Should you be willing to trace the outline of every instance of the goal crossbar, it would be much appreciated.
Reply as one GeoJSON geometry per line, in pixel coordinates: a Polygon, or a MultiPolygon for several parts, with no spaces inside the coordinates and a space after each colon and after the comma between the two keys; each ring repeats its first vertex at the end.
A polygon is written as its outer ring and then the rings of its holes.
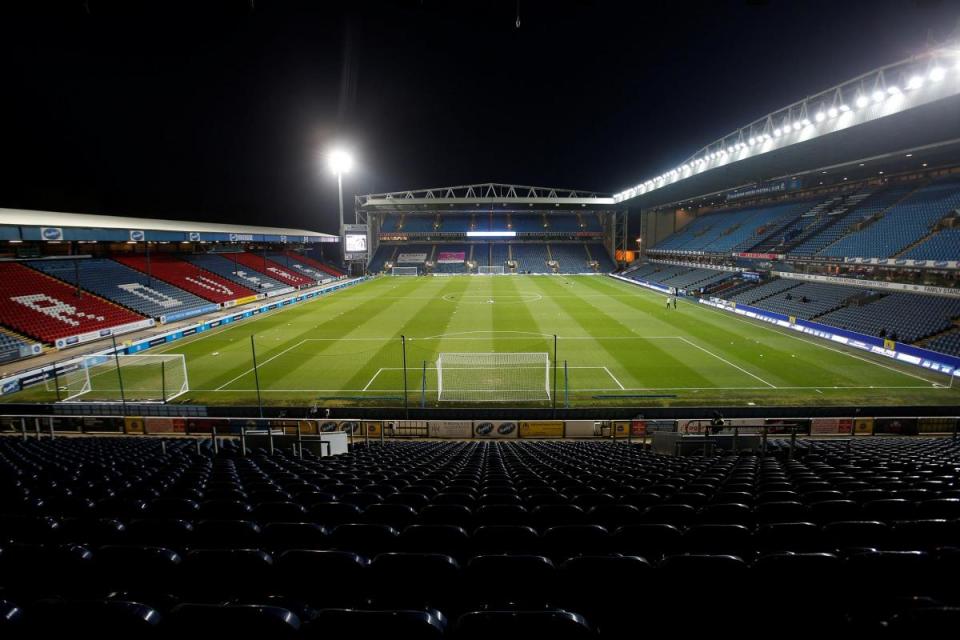
{"type": "Polygon", "coordinates": [[[499,402],[514,401],[533,402],[550,400],[550,355],[545,352],[522,353],[504,352],[444,352],[439,354],[436,364],[438,383],[438,400],[454,402],[499,402]]]}
{"type": "Polygon", "coordinates": [[[167,402],[190,391],[184,354],[124,354],[112,355],[100,354],[80,358],[54,381],[62,402],[116,402],[125,400],[135,402],[167,402]]]}

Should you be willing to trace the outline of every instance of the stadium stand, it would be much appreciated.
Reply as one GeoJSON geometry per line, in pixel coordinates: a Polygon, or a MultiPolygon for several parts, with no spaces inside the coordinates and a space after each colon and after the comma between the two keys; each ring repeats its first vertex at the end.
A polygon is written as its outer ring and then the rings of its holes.
{"type": "Polygon", "coordinates": [[[960,329],[953,329],[943,334],[935,337],[927,342],[924,346],[929,349],[943,353],[956,356],[960,356],[960,329]]]}
{"type": "Polygon", "coordinates": [[[213,253],[184,255],[183,258],[202,269],[216,274],[231,281],[244,286],[259,293],[266,293],[279,290],[287,289],[288,285],[238,263],[234,259],[239,253],[217,254],[213,253]]]}
{"type": "Polygon", "coordinates": [[[517,262],[517,272],[544,273],[548,271],[547,262],[549,259],[547,245],[543,244],[510,244],[510,250],[513,260],[517,262]]]}
{"type": "Polygon", "coordinates": [[[428,215],[405,215],[403,220],[402,231],[414,233],[419,232],[430,232],[434,230],[435,217],[428,215]]]}
{"type": "Polygon", "coordinates": [[[952,177],[919,188],[906,198],[892,206],[880,215],[879,219],[841,238],[831,245],[820,251],[820,255],[831,257],[863,257],[886,258],[891,257],[904,250],[933,232],[936,224],[960,207],[960,179],[952,177]]]}
{"type": "Polygon", "coordinates": [[[267,255],[271,261],[276,263],[288,272],[299,275],[314,282],[324,282],[332,280],[333,276],[325,270],[318,268],[303,261],[296,259],[291,253],[285,252],[269,252],[267,255]]]}
{"type": "Polygon", "coordinates": [[[245,252],[238,252],[230,255],[229,259],[234,260],[239,264],[260,272],[282,283],[296,287],[311,285],[316,283],[315,279],[296,273],[280,264],[263,256],[245,252]]]}
{"type": "Polygon", "coordinates": [[[91,294],[77,295],[76,288],[18,263],[6,262],[0,264],[0,295],[4,302],[0,307],[0,322],[25,335],[50,343],[57,339],[100,330],[141,320],[143,317],[91,294]]]}
{"type": "Polygon", "coordinates": [[[601,243],[592,243],[587,245],[587,250],[589,254],[590,258],[598,262],[598,271],[601,273],[610,273],[617,269],[606,248],[601,243]]]}
{"type": "Polygon", "coordinates": [[[293,260],[311,268],[317,270],[335,278],[341,277],[345,275],[341,270],[334,267],[324,260],[321,251],[318,249],[307,255],[294,251],[285,251],[284,254],[293,260]]]}
{"type": "Polygon", "coordinates": [[[280,450],[242,456],[235,442],[227,442],[215,456],[209,441],[132,439],[76,438],[0,441],[0,476],[17,479],[0,494],[3,552],[0,556],[0,633],[11,639],[94,632],[170,638],[212,630],[230,636],[298,637],[507,638],[636,638],[639,624],[647,634],[671,634],[681,618],[686,632],[749,636],[742,617],[729,614],[749,601],[751,629],[768,630],[784,623],[784,602],[803,601],[802,615],[790,615],[790,636],[806,637],[828,627],[855,633],[931,618],[958,599],[956,535],[959,444],[949,439],[888,437],[848,441],[800,440],[794,453],[785,441],[771,439],[768,454],[679,458],[607,442],[408,442],[356,448],[343,456],[292,458],[280,450]],[[656,584],[644,594],[645,619],[604,586],[656,584]],[[696,588],[696,615],[691,615],[691,600],[676,594],[696,588]]]}
{"type": "Polygon", "coordinates": [[[800,285],[800,281],[785,279],[775,279],[770,281],[749,289],[743,292],[728,298],[727,299],[733,302],[751,305],[755,304],[764,299],[784,292],[800,285]]]}
{"type": "Polygon", "coordinates": [[[561,243],[550,243],[550,251],[553,259],[558,262],[560,273],[585,273],[591,271],[588,265],[588,256],[582,243],[571,244],[561,243]]]}
{"type": "Polygon", "coordinates": [[[576,232],[581,230],[579,217],[575,215],[553,215],[547,217],[548,225],[547,232],[576,232]]]}
{"type": "Polygon", "coordinates": [[[29,340],[22,336],[18,335],[7,329],[0,327],[0,362],[6,362],[18,359],[26,353],[23,351],[29,347],[29,340]]]}
{"type": "Polygon", "coordinates": [[[465,232],[471,230],[470,224],[471,216],[466,214],[450,214],[440,217],[441,225],[439,230],[446,233],[461,232],[465,232]]]}
{"type": "Polygon", "coordinates": [[[484,245],[485,247],[489,247],[488,251],[484,254],[488,256],[489,266],[505,266],[505,264],[509,258],[509,245],[502,243],[492,243],[489,245],[484,245]]]}
{"type": "Polygon", "coordinates": [[[660,282],[679,289],[695,290],[706,287],[730,278],[735,275],[733,272],[721,271],[710,269],[702,269],[696,268],[666,279],[660,282]]]}
{"type": "Polygon", "coordinates": [[[434,272],[443,273],[465,273],[466,271],[464,262],[469,255],[469,246],[461,244],[438,244],[435,249],[435,261],[434,272]],[[441,254],[464,254],[464,261],[460,261],[451,263],[445,263],[439,262],[441,254]]]}
{"type": "Polygon", "coordinates": [[[384,216],[381,226],[381,232],[392,232],[397,230],[400,220],[400,216],[396,214],[391,213],[384,216]]]}
{"type": "Polygon", "coordinates": [[[960,260],[960,228],[948,228],[936,232],[930,237],[897,257],[906,259],[945,261],[953,261],[960,260]]]}
{"type": "Polygon", "coordinates": [[[223,278],[213,273],[198,268],[192,264],[173,256],[160,254],[151,256],[148,267],[147,258],[142,255],[119,256],[114,259],[120,263],[144,273],[149,272],[155,278],[159,279],[197,296],[216,303],[222,303],[253,295],[253,291],[223,278]]]}
{"type": "Polygon", "coordinates": [[[585,214],[580,217],[583,223],[583,230],[586,231],[597,232],[602,231],[602,225],[600,220],[596,214],[585,214]]]}
{"type": "Polygon", "coordinates": [[[543,216],[539,215],[532,215],[519,214],[511,216],[512,229],[517,232],[544,232],[544,227],[543,216]]]}
{"type": "Polygon", "coordinates": [[[862,306],[853,306],[844,308],[818,318],[819,322],[867,334],[873,336],[890,337],[905,342],[913,342],[949,329],[953,318],[960,317],[960,299],[907,293],[893,293],[862,306]]]}
{"type": "Polygon", "coordinates": [[[820,283],[803,283],[765,298],[755,303],[759,307],[778,313],[805,319],[811,319],[839,308],[844,305],[847,300],[858,295],[863,294],[863,290],[851,287],[820,283]]]}
{"type": "Polygon", "coordinates": [[[169,284],[160,279],[151,278],[118,262],[107,259],[79,259],[75,260],[47,260],[31,261],[27,263],[30,267],[75,286],[79,284],[82,288],[130,309],[141,315],[157,318],[175,313],[188,313],[211,309],[208,301],[169,284]]]}

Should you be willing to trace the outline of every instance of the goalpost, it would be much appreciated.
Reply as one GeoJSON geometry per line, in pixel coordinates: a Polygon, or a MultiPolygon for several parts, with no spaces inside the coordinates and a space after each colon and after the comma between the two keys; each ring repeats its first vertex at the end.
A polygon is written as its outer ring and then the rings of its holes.
{"type": "Polygon", "coordinates": [[[402,267],[394,266],[392,268],[391,275],[396,276],[418,276],[418,267],[402,267]]]}
{"type": "Polygon", "coordinates": [[[61,402],[167,402],[189,391],[189,384],[184,354],[132,354],[128,355],[105,355],[85,356],[54,380],[48,380],[48,384],[58,384],[61,402]]]}
{"type": "Polygon", "coordinates": [[[477,270],[478,275],[494,275],[499,274],[501,275],[505,273],[504,266],[500,265],[500,266],[477,266],[478,272],[477,270]]]}
{"type": "Polygon", "coordinates": [[[466,402],[550,401],[550,361],[548,353],[456,353],[440,353],[436,364],[438,380],[438,401],[466,402]]]}

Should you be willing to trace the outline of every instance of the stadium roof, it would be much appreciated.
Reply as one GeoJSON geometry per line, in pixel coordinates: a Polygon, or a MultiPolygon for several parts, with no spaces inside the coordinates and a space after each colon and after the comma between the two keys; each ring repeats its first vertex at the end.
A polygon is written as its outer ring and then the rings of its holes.
{"type": "Polygon", "coordinates": [[[436,209],[442,207],[467,206],[525,205],[530,207],[577,208],[614,208],[614,199],[608,195],[586,190],[581,190],[491,183],[413,190],[356,196],[357,209],[370,210],[386,210],[436,209]]]}
{"type": "Polygon", "coordinates": [[[651,208],[822,167],[834,166],[897,151],[951,144],[960,137],[960,48],[938,48],[926,54],[879,68],[762,117],[703,147],[678,167],[614,195],[614,201],[644,208],[651,208]]]}
{"type": "MultiPolygon", "coordinates": [[[[217,241],[224,240],[247,241],[251,240],[309,242],[326,242],[337,241],[337,236],[308,230],[202,222],[169,220],[88,214],[0,208],[0,226],[27,229],[62,229],[87,230],[86,240],[118,240],[117,231],[124,232],[127,240],[208,240],[217,241]],[[97,238],[97,230],[105,231],[97,238]]],[[[81,239],[62,232],[60,237],[32,237],[30,233],[23,233],[22,240],[43,239],[81,239]]]]}

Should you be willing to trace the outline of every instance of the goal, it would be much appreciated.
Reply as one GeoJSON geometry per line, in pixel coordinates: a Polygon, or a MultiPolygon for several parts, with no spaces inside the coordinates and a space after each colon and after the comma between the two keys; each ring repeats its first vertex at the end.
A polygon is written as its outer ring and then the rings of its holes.
{"type": "Polygon", "coordinates": [[[418,276],[418,267],[398,267],[396,266],[392,268],[391,275],[396,276],[418,276]]]}
{"type": "Polygon", "coordinates": [[[502,265],[498,266],[478,266],[478,275],[492,275],[499,274],[501,275],[505,273],[504,267],[502,265]]]}
{"type": "Polygon", "coordinates": [[[441,352],[436,363],[438,380],[438,400],[457,402],[501,402],[514,401],[533,402],[550,400],[550,362],[548,353],[459,353],[441,352]]]}
{"type": "Polygon", "coordinates": [[[167,402],[189,391],[189,385],[184,354],[134,354],[130,355],[103,355],[85,356],[67,366],[66,370],[48,383],[57,385],[61,402],[167,402]]]}

